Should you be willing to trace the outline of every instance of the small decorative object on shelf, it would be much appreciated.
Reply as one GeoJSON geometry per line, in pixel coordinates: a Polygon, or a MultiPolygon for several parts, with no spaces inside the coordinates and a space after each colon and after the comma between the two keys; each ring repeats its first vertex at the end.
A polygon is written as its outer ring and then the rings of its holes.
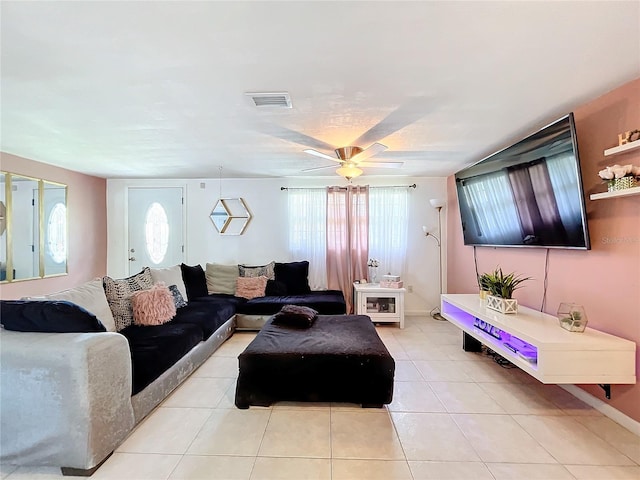
{"type": "Polygon", "coordinates": [[[380,287],[389,288],[403,288],[403,281],[401,280],[399,275],[393,275],[389,274],[384,275],[380,283],[380,287]]]}
{"type": "Polygon", "coordinates": [[[513,314],[517,313],[518,306],[517,299],[506,299],[498,297],[491,295],[487,295],[487,308],[497,311],[504,314],[513,314]]]}
{"type": "Polygon", "coordinates": [[[583,333],[587,325],[588,320],[583,306],[571,303],[561,303],[558,309],[557,316],[561,327],[571,332],[576,332],[583,333]]]}
{"type": "Polygon", "coordinates": [[[609,192],[631,188],[638,186],[636,177],[640,176],[640,167],[629,164],[627,165],[617,165],[609,166],[599,172],[598,175],[607,182],[608,190],[609,192]]]}
{"type": "Polygon", "coordinates": [[[379,266],[379,260],[378,260],[374,258],[370,258],[368,261],[367,265],[369,268],[369,282],[372,283],[377,283],[377,269],[379,266]]]}
{"type": "Polygon", "coordinates": [[[618,136],[619,146],[620,146],[636,141],[640,139],[640,129],[636,129],[636,130],[626,132],[618,134],[618,136]]]}
{"type": "Polygon", "coordinates": [[[504,314],[513,314],[517,313],[517,300],[512,298],[513,292],[520,287],[521,283],[530,279],[530,277],[517,276],[513,273],[505,275],[499,267],[493,272],[480,275],[478,279],[480,287],[488,291],[487,300],[487,308],[497,311],[504,314]]]}

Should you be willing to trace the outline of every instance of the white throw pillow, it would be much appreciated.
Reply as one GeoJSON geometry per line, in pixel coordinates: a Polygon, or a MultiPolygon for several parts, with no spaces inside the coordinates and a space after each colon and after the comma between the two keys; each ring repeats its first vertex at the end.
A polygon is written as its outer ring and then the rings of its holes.
{"type": "Polygon", "coordinates": [[[102,282],[102,279],[98,278],[80,285],[74,288],[38,297],[30,297],[29,300],[58,300],[71,302],[87,310],[98,318],[108,331],[115,332],[116,328],[114,319],[106,297],[102,282]]]}
{"type": "Polygon", "coordinates": [[[180,265],[166,268],[150,268],[153,283],[163,282],[168,288],[172,285],[176,285],[183,298],[187,299],[186,287],[182,275],[182,271],[180,265]]]}

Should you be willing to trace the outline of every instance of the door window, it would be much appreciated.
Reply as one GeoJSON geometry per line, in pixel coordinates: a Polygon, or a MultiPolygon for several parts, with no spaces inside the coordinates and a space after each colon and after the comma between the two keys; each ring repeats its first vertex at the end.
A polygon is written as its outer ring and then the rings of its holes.
{"type": "Polygon", "coordinates": [[[155,264],[161,263],[164,259],[168,249],[169,233],[169,227],[168,218],[165,210],[158,202],[153,202],[147,211],[145,222],[145,239],[146,249],[150,260],[155,264]]]}

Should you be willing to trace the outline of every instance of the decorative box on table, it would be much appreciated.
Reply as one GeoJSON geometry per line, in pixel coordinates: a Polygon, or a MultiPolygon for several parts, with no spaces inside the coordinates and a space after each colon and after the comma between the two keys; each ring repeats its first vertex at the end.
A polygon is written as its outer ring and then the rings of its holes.
{"type": "Polygon", "coordinates": [[[403,281],[400,280],[400,275],[395,275],[387,274],[382,276],[383,278],[380,283],[380,287],[387,288],[403,288],[403,281]]]}

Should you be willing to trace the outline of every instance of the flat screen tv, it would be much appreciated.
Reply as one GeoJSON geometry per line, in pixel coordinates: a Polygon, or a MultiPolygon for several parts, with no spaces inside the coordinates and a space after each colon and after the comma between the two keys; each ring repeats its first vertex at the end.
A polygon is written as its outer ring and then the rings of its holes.
{"type": "Polygon", "coordinates": [[[574,119],[571,113],[509,147],[497,152],[458,172],[455,176],[465,245],[484,246],[590,249],[574,119]]]}

